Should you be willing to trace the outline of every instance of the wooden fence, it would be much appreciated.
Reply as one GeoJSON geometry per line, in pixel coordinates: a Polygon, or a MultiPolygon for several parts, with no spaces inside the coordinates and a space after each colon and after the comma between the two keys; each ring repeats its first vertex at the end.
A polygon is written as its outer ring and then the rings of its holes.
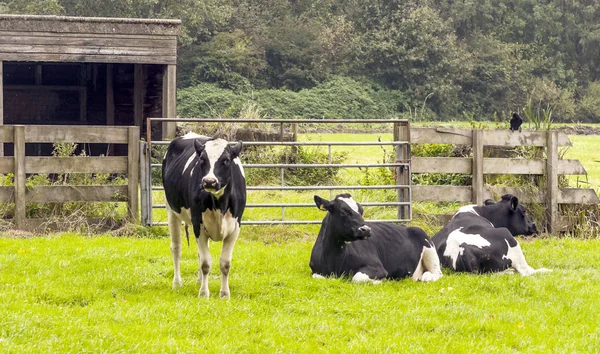
{"type": "Polygon", "coordinates": [[[587,174],[580,161],[559,159],[559,147],[570,146],[571,142],[566,134],[557,131],[539,132],[512,132],[508,130],[481,130],[446,128],[411,128],[409,135],[411,144],[456,144],[472,146],[472,157],[411,157],[411,173],[458,173],[472,176],[472,186],[446,186],[412,185],[412,201],[440,201],[471,202],[481,205],[485,199],[493,199],[497,196],[508,193],[516,194],[525,202],[545,203],[549,231],[563,229],[558,204],[598,204],[600,200],[593,189],[558,188],[558,175],[583,175],[587,174]],[[517,188],[484,185],[484,175],[497,175],[495,174],[540,175],[545,176],[545,187],[525,193],[517,188]],[[544,147],[546,158],[533,159],[515,158],[497,158],[485,157],[484,146],[513,147],[522,146],[544,147]]]}
{"type": "Polygon", "coordinates": [[[35,229],[46,220],[26,218],[26,204],[33,202],[39,203],[80,201],[91,202],[104,202],[115,201],[128,203],[129,217],[135,222],[138,218],[139,144],[139,127],[93,126],[1,125],[0,130],[0,143],[14,143],[14,157],[0,157],[0,174],[14,173],[14,186],[0,186],[0,202],[15,203],[14,222],[17,229],[35,229]],[[56,142],[83,143],[127,144],[128,156],[86,157],[53,157],[25,156],[25,143],[58,143],[56,142]],[[55,185],[26,188],[26,174],[51,174],[54,173],[113,173],[126,174],[128,178],[128,185],[79,186],[75,185],[55,185]]]}

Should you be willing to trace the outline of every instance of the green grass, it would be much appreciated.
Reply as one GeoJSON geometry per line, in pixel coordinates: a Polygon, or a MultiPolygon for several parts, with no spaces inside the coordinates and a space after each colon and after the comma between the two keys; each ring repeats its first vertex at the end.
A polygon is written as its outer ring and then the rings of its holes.
{"type": "Polygon", "coordinates": [[[568,148],[564,157],[566,159],[578,159],[583,165],[587,172],[587,176],[569,176],[570,186],[582,188],[593,188],[597,194],[600,194],[600,154],[598,154],[598,146],[600,146],[600,137],[596,135],[571,135],[569,137],[573,145],[572,147],[568,148]]]}
{"type": "MultiPolygon", "coordinates": [[[[214,268],[210,280],[211,300],[198,299],[195,281],[197,266],[195,246],[184,247],[182,267],[184,286],[175,292],[170,289],[173,274],[168,239],[117,238],[108,236],[86,237],[69,234],[27,239],[0,238],[0,338],[0,352],[243,352],[409,352],[504,353],[514,351],[537,352],[595,352],[600,346],[600,315],[596,308],[600,298],[600,240],[542,239],[523,243],[524,251],[531,266],[554,268],[554,273],[525,277],[514,275],[470,275],[447,272],[439,282],[424,284],[406,280],[385,282],[379,285],[365,284],[355,285],[344,279],[315,280],[311,278],[308,264],[312,241],[256,242],[251,239],[261,238],[261,228],[246,228],[236,248],[230,281],[232,296],[230,302],[218,299],[218,269],[214,268]]],[[[212,253],[217,260],[221,244],[213,244],[212,253]]]]}

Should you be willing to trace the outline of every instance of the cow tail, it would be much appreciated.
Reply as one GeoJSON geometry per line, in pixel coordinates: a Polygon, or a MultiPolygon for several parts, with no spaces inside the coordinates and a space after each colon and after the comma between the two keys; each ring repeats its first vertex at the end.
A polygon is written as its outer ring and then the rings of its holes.
{"type": "Polygon", "coordinates": [[[190,244],[189,241],[189,235],[188,224],[186,223],[184,227],[185,231],[185,233],[187,241],[188,249],[190,244]]]}

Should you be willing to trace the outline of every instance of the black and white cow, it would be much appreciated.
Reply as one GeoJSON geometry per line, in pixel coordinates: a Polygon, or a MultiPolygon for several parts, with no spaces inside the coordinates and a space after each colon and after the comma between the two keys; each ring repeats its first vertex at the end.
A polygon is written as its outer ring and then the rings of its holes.
{"type": "Polygon", "coordinates": [[[376,281],[383,278],[396,279],[410,277],[416,281],[437,281],[442,275],[440,264],[435,248],[427,234],[419,228],[402,226],[391,223],[366,223],[362,217],[363,207],[353,199],[350,194],[339,194],[332,202],[317,196],[313,196],[318,209],[328,212],[323,221],[315,244],[312,250],[310,265],[315,279],[327,276],[352,276],[352,282],[376,281]]]}
{"type": "Polygon", "coordinates": [[[230,295],[228,281],[233,249],[240,230],[240,223],[246,204],[246,188],[244,171],[238,156],[242,149],[241,141],[232,146],[225,140],[211,138],[188,132],[185,136],[174,139],[170,144],[162,164],[162,177],[165,194],[169,228],[171,236],[171,248],[174,264],[173,288],[179,287],[182,283],[180,272],[181,244],[181,222],[192,226],[198,248],[199,267],[198,280],[201,284],[199,297],[209,297],[208,276],[212,262],[207,240],[224,241],[220,258],[220,267],[222,278],[220,296],[227,299],[230,295]]]}
{"type": "Polygon", "coordinates": [[[524,276],[528,276],[537,272],[551,271],[544,268],[534,269],[528,265],[518,242],[514,236],[521,235],[531,235],[537,233],[536,226],[526,213],[526,208],[520,204],[517,197],[507,194],[497,203],[492,200],[487,200],[483,206],[471,205],[461,207],[458,211],[442,230],[435,234],[432,238],[443,266],[459,271],[477,273],[505,271],[511,268],[524,276]]]}

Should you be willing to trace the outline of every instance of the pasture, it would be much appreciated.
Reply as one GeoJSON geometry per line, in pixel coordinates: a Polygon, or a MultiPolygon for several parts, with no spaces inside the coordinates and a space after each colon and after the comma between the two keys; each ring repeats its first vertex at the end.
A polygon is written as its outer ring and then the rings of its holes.
{"type": "MultiPolygon", "coordinates": [[[[523,277],[516,275],[467,275],[444,270],[444,277],[433,283],[416,283],[409,280],[386,281],[381,284],[352,284],[346,279],[312,280],[308,260],[319,226],[243,226],[234,254],[230,277],[231,301],[218,299],[219,269],[213,266],[209,283],[211,300],[198,300],[196,245],[192,239],[189,248],[184,241],[182,263],[183,288],[171,291],[173,268],[166,228],[153,228],[139,237],[116,237],[110,234],[90,236],[68,233],[34,236],[7,232],[0,239],[0,352],[380,352],[503,353],[511,351],[542,352],[594,352],[600,345],[600,316],[596,310],[600,295],[600,239],[582,240],[545,235],[535,239],[522,240],[522,247],[529,265],[554,269],[552,273],[523,277]]],[[[566,152],[566,158],[579,158],[589,173],[587,183],[598,192],[600,176],[597,159],[593,154],[599,136],[569,136],[575,145],[566,152]]],[[[271,200],[312,201],[312,193],[289,193],[261,192],[257,201],[264,202],[271,200]]],[[[417,214],[452,212],[454,205],[437,206],[421,203],[414,208],[417,214]]],[[[363,148],[362,154],[352,155],[347,161],[365,161],[366,157],[380,159],[383,155],[380,147],[363,148]]],[[[286,213],[311,219],[321,218],[324,214],[315,208],[286,209],[286,213]]],[[[281,216],[281,209],[268,210],[249,209],[247,217],[258,219],[281,216]]],[[[437,225],[427,224],[427,218],[415,222],[431,234],[439,229],[437,225]]],[[[330,141],[350,136],[315,136],[300,137],[330,141]]],[[[344,178],[364,179],[365,171],[348,172],[344,178]]],[[[214,260],[219,258],[221,243],[212,243],[211,250],[214,260]]],[[[369,214],[380,217],[394,211],[367,210],[369,214]]],[[[155,210],[155,221],[164,218],[164,210],[155,210]]]]}

